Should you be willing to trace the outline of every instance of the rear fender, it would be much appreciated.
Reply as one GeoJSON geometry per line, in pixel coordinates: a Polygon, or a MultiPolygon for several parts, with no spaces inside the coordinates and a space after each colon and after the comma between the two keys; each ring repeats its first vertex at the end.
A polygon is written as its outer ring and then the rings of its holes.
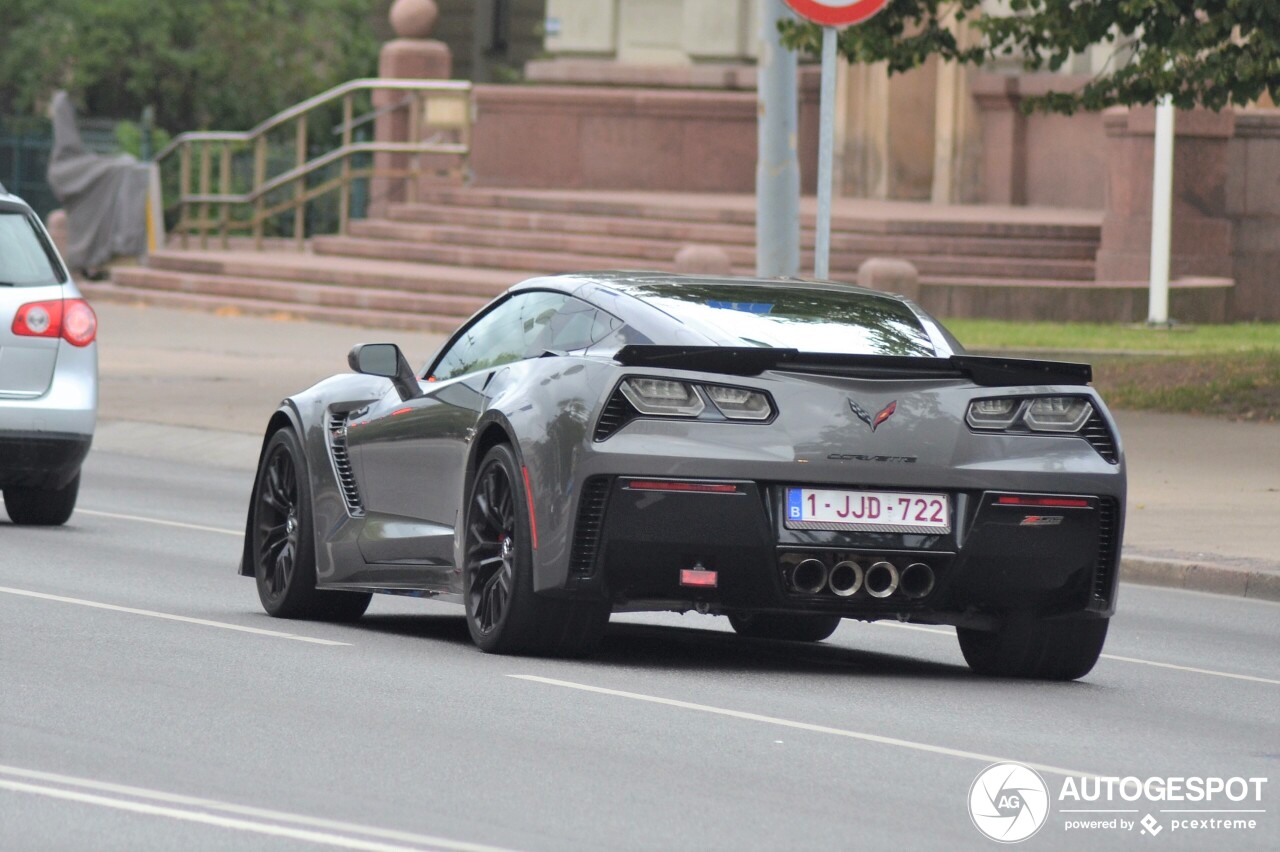
{"type": "Polygon", "coordinates": [[[591,430],[605,397],[612,391],[616,366],[590,358],[558,357],[532,359],[512,365],[495,376],[488,389],[493,399],[477,425],[477,444],[469,467],[468,486],[484,451],[478,445],[500,427],[509,438],[523,471],[527,471],[538,545],[533,555],[535,592],[564,588],[578,497],[575,490],[580,466],[591,452],[591,430]]]}

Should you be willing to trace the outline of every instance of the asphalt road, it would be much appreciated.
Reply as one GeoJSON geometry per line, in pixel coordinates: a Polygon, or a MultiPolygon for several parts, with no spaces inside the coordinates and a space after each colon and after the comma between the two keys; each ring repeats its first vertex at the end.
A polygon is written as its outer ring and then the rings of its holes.
{"type": "MultiPolygon", "coordinates": [[[[751,641],[733,636],[722,618],[668,615],[616,616],[598,657],[572,662],[487,656],[470,645],[459,608],[380,595],[359,624],[344,626],[267,619],[250,581],[234,574],[250,479],[248,472],[94,452],[87,463],[78,512],[64,529],[19,529],[0,522],[0,848],[17,850],[276,849],[312,848],[709,849],[995,848],[971,824],[966,804],[976,774],[1002,758],[1037,765],[1054,796],[1068,775],[1266,777],[1261,803],[1215,802],[1211,807],[1256,809],[1257,829],[1226,832],[1163,829],[1158,837],[1107,829],[1068,831],[1061,801],[1026,848],[1275,849],[1280,842],[1280,604],[1125,585],[1104,658],[1082,682],[1058,684],[989,680],[970,675],[948,628],[849,623],[822,645],[751,641]]],[[[1118,803],[1126,820],[1208,805],[1118,803]]]]}

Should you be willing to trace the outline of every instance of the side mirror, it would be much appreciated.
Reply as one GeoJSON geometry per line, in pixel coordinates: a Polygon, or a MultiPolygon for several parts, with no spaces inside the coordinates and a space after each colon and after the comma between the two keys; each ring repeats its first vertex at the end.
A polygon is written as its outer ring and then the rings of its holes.
{"type": "Polygon", "coordinates": [[[358,373],[390,378],[402,400],[414,399],[423,395],[414,372],[402,353],[395,344],[378,343],[374,344],[363,344],[353,347],[348,356],[348,363],[351,369],[358,373]]]}

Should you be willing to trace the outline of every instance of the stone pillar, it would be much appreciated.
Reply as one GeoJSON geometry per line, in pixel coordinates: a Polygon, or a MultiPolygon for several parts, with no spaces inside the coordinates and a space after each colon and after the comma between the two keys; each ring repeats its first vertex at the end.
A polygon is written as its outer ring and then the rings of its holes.
{"type": "Polygon", "coordinates": [[[983,201],[990,204],[1021,205],[1027,204],[1027,118],[1022,111],[1017,76],[986,74],[974,78],[974,96],[981,114],[982,132],[982,147],[983,201]]]}
{"type": "Polygon", "coordinates": [[[1230,144],[1230,167],[1227,192],[1227,211],[1233,223],[1235,285],[1233,289],[1232,312],[1235,320],[1280,321],[1280,192],[1280,110],[1252,108],[1236,112],[1236,134],[1230,144]]]}
{"type": "Polygon", "coordinates": [[[922,68],[890,76],[884,63],[847,65],[841,73],[848,79],[837,89],[844,92],[845,103],[839,111],[842,125],[837,131],[835,156],[843,161],[838,171],[837,193],[848,196],[878,199],[927,200],[931,192],[935,143],[934,126],[937,80],[937,58],[930,58],[922,68]]]}
{"type": "Polygon", "coordinates": [[[842,102],[838,104],[835,146],[835,187],[837,195],[876,199],[889,198],[890,127],[889,114],[889,75],[885,64],[847,63],[841,62],[838,90],[842,102]]]}
{"type": "MultiPolygon", "coordinates": [[[[449,79],[452,69],[452,55],[447,45],[428,37],[438,17],[438,8],[434,0],[396,0],[390,9],[389,18],[397,37],[383,45],[379,57],[379,77],[386,79],[449,79]]],[[[384,215],[388,205],[405,199],[405,182],[398,178],[376,178],[372,181],[369,214],[372,218],[384,215]]],[[[379,141],[409,141],[410,123],[408,109],[404,107],[381,114],[375,121],[375,138],[379,141]]],[[[408,168],[408,155],[379,153],[374,158],[376,170],[408,168]]],[[[385,109],[404,102],[405,93],[391,90],[384,90],[373,93],[374,110],[385,109]]]]}
{"type": "MultiPolygon", "coordinates": [[[[1228,146],[1234,131],[1234,113],[1194,110],[1177,113],[1173,192],[1171,278],[1195,276],[1233,277],[1233,236],[1227,208],[1228,146]]],[[[1154,138],[1154,108],[1119,108],[1108,110],[1103,117],[1107,136],[1108,168],[1107,189],[1096,275],[1099,281],[1140,281],[1149,279],[1154,138]]]]}
{"type": "MultiPolygon", "coordinates": [[[[973,100],[970,94],[971,73],[966,66],[952,62],[939,62],[937,68],[935,106],[935,139],[930,200],[936,204],[966,203],[977,200],[978,131],[973,100]]],[[[953,16],[947,24],[962,49],[974,42],[974,31],[965,21],[957,21],[953,16]]]]}

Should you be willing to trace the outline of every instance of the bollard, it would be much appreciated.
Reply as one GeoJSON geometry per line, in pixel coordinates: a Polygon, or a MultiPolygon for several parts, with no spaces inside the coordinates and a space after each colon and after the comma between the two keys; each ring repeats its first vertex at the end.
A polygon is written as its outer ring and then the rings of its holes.
{"type": "Polygon", "coordinates": [[[919,275],[915,266],[906,260],[890,258],[876,258],[872,257],[863,262],[858,269],[857,281],[860,286],[870,289],[899,294],[913,300],[918,300],[920,293],[919,275]]]}
{"type": "Polygon", "coordinates": [[[730,275],[732,271],[730,259],[727,253],[721,248],[709,245],[685,244],[677,252],[674,259],[676,271],[680,273],[718,275],[730,275]]]}

